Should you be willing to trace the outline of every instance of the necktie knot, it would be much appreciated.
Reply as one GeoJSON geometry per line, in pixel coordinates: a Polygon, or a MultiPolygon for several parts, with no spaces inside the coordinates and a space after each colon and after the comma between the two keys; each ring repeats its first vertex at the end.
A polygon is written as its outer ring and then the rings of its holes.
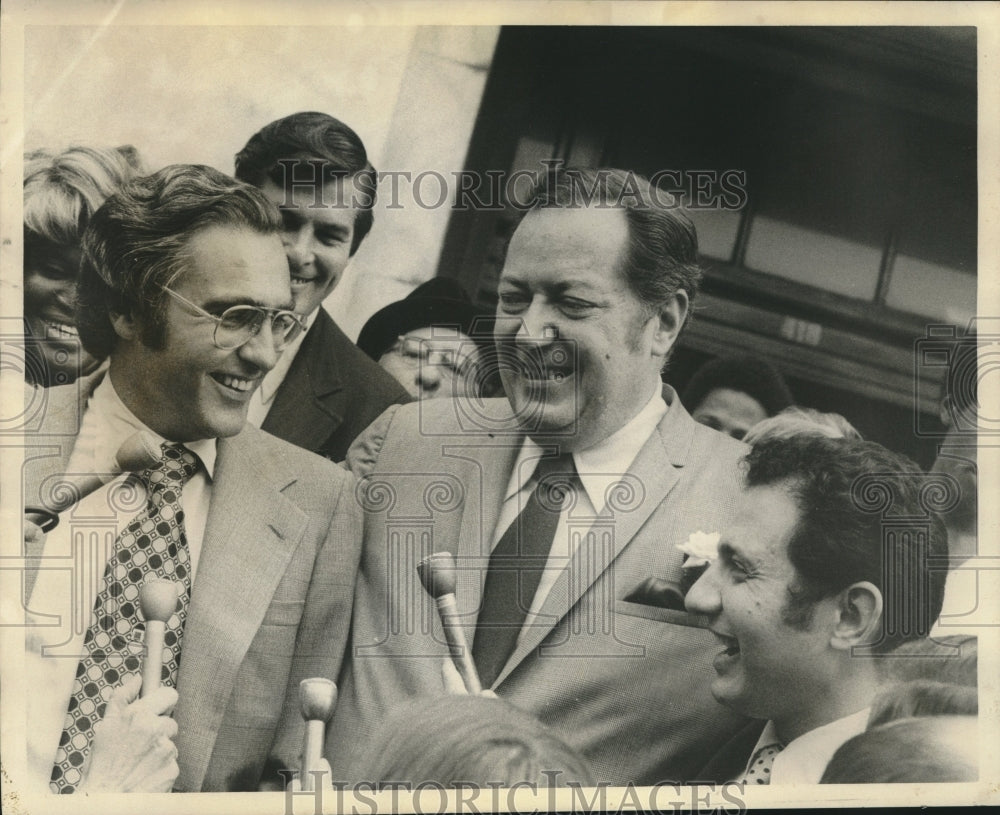
{"type": "Polygon", "coordinates": [[[152,491],[170,488],[180,489],[192,478],[199,468],[199,460],[191,451],[182,444],[170,443],[163,443],[161,447],[161,457],[156,465],[146,470],[141,475],[152,491]]]}
{"type": "Polygon", "coordinates": [[[577,478],[577,474],[572,455],[568,452],[557,456],[539,459],[533,477],[535,483],[534,492],[542,508],[547,511],[560,513],[566,501],[572,494],[577,478]]]}

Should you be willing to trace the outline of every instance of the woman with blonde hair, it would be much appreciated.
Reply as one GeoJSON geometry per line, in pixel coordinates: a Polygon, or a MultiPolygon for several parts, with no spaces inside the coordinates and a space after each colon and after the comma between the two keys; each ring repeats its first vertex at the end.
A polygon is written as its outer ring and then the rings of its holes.
{"type": "Polygon", "coordinates": [[[25,379],[42,387],[68,383],[95,370],[102,361],[87,353],[80,344],[74,311],[76,281],[81,257],[80,243],[83,232],[92,215],[108,197],[133,178],[143,173],[137,150],[131,146],[108,148],[76,146],[57,153],[39,149],[26,155],[24,169],[24,273],[25,379]]]}

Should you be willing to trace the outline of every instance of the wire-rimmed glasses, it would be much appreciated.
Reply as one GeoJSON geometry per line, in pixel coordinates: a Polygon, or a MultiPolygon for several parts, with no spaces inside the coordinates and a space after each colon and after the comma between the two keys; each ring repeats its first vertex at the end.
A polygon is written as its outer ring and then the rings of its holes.
{"type": "Polygon", "coordinates": [[[304,325],[298,316],[289,310],[268,308],[246,304],[232,306],[215,316],[164,285],[163,290],[179,301],[188,306],[194,313],[215,323],[213,340],[218,349],[231,350],[241,347],[260,332],[265,322],[269,320],[275,351],[281,351],[304,330],[304,325]]]}
{"type": "Polygon", "coordinates": [[[396,353],[410,367],[417,368],[422,365],[433,365],[453,378],[465,378],[475,373],[476,361],[473,355],[466,353],[460,353],[459,349],[463,343],[469,343],[470,347],[475,348],[473,341],[449,337],[447,343],[453,346],[443,348],[432,339],[400,335],[386,353],[396,353]]]}

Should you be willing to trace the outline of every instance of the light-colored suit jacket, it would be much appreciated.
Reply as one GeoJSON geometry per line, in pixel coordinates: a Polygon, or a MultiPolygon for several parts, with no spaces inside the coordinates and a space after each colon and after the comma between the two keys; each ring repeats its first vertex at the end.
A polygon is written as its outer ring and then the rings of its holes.
{"type": "MultiPolygon", "coordinates": [[[[298,684],[304,677],[321,676],[336,680],[347,642],[361,535],[361,517],[352,476],[334,464],[246,424],[239,436],[219,439],[210,506],[184,634],[177,687],[179,700],[173,716],[178,721],[178,791],[255,789],[265,760],[273,756],[286,767],[297,767],[304,730],[298,699],[298,684]]],[[[26,434],[25,503],[34,503],[45,479],[64,471],[93,379],[38,394],[40,415],[26,434]]]]}
{"type": "MultiPolygon", "coordinates": [[[[498,695],[554,727],[591,762],[597,781],[615,784],[696,780],[702,766],[745,722],[714,701],[709,692],[713,657],[719,650],[713,635],[684,611],[634,603],[624,598],[650,576],[680,584],[683,555],[676,547],[696,531],[721,531],[730,517],[741,479],[737,464],[747,446],[693,422],[670,387],[663,388],[669,409],[617,488],[609,490],[606,509],[578,530],[588,534],[544,601],[539,622],[527,628],[493,687],[498,695]]],[[[440,398],[388,410],[352,447],[347,462],[364,481],[365,531],[349,660],[342,674],[328,753],[337,779],[365,779],[365,768],[354,766],[357,745],[376,731],[387,708],[414,695],[442,693],[441,663],[448,650],[438,617],[413,568],[420,558],[436,550],[454,553],[459,570],[457,603],[468,641],[473,639],[494,529],[522,437],[504,399],[475,405],[440,398]]]]}

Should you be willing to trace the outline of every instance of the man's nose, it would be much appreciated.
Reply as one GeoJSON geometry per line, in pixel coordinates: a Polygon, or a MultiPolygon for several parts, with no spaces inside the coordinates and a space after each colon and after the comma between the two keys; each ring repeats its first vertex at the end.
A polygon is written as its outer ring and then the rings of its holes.
{"type": "Polygon", "coordinates": [[[442,377],[439,363],[435,364],[431,359],[421,361],[416,374],[416,382],[420,391],[430,394],[436,392],[440,386],[442,377]]]}
{"type": "Polygon", "coordinates": [[[516,335],[516,339],[528,342],[545,344],[558,339],[558,328],[552,311],[541,304],[533,301],[531,305],[520,316],[521,322],[516,335]]]}
{"type": "Polygon", "coordinates": [[[75,306],[76,298],[75,281],[62,281],[50,288],[50,294],[56,305],[71,312],[75,306]]]}
{"type": "Polygon", "coordinates": [[[255,334],[242,346],[237,351],[241,359],[254,365],[264,372],[271,370],[276,363],[280,352],[275,347],[271,326],[265,322],[259,331],[255,334]]]}
{"type": "Polygon", "coordinates": [[[690,588],[685,596],[685,607],[690,612],[710,616],[717,614],[721,609],[721,599],[716,581],[717,564],[712,562],[690,588]]]}
{"type": "Polygon", "coordinates": [[[282,232],[282,238],[287,256],[294,270],[311,264],[314,258],[313,238],[309,230],[304,227],[298,230],[282,232]]]}

